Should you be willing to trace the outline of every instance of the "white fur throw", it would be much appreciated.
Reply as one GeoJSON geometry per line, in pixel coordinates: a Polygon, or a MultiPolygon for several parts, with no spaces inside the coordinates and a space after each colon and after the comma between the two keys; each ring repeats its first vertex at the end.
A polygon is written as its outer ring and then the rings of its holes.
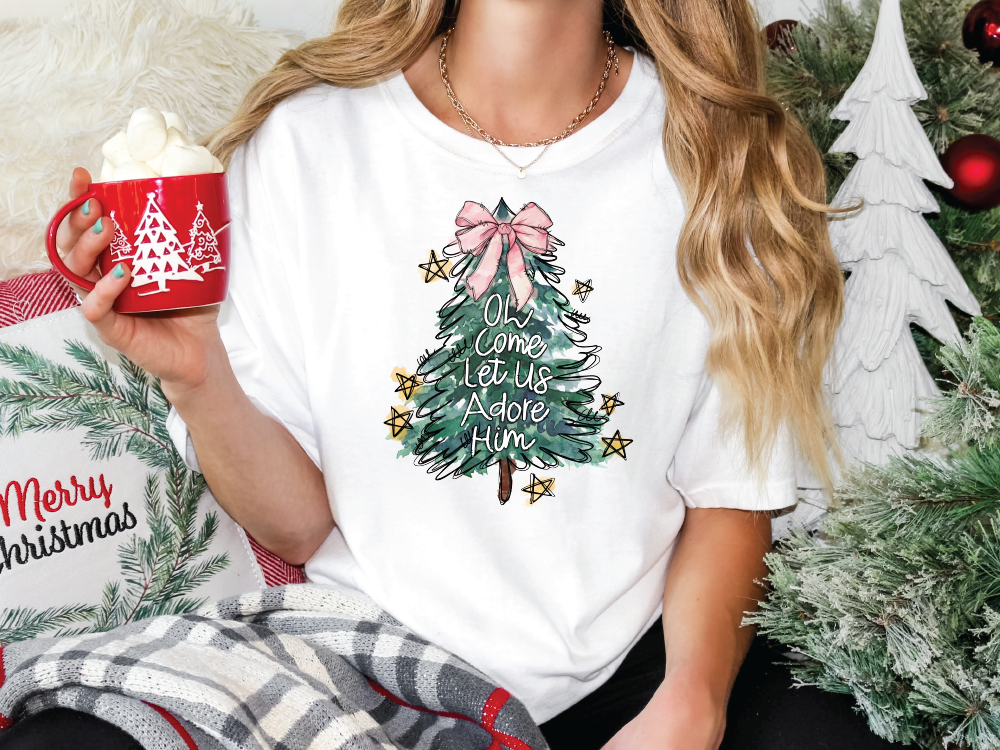
{"type": "Polygon", "coordinates": [[[122,128],[135,107],[151,106],[183,115],[194,138],[204,137],[228,120],[251,83],[270,68],[282,51],[302,41],[293,33],[258,29],[251,12],[232,0],[79,0],[58,20],[0,22],[0,280],[47,267],[43,234],[52,215],[65,200],[73,167],[84,166],[96,177],[100,173],[100,144],[122,128]]]}

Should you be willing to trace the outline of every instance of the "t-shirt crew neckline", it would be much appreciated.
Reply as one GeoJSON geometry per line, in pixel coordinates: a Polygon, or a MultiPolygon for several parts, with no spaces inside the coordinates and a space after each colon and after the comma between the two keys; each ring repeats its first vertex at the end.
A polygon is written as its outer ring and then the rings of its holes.
{"type": "MultiPolygon", "coordinates": [[[[633,64],[622,92],[606,111],[568,137],[551,145],[544,157],[525,173],[530,176],[555,172],[577,164],[606,146],[639,118],[660,86],[651,59],[635,50],[633,64]]],[[[478,168],[500,173],[509,173],[516,178],[516,169],[501,157],[491,145],[447,125],[430,112],[417,97],[401,71],[379,85],[386,99],[402,118],[424,136],[459,159],[474,162],[478,168]]],[[[542,152],[543,146],[528,148],[508,148],[503,151],[518,164],[527,164],[542,152]]]]}

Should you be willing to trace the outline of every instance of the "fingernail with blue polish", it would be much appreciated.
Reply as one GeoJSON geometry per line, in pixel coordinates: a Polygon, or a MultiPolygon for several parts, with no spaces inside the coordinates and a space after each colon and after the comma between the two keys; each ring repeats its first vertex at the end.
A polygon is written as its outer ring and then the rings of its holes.
{"type": "Polygon", "coordinates": [[[103,229],[102,223],[102,219],[98,217],[98,219],[92,228],[93,232],[97,234],[101,233],[103,229]]]}
{"type": "Polygon", "coordinates": [[[89,215],[90,211],[89,200],[82,205],[81,212],[84,216],[89,215]]]}
{"type": "Polygon", "coordinates": [[[125,271],[121,263],[118,263],[115,267],[112,273],[114,278],[119,278],[124,277],[125,271]]]}

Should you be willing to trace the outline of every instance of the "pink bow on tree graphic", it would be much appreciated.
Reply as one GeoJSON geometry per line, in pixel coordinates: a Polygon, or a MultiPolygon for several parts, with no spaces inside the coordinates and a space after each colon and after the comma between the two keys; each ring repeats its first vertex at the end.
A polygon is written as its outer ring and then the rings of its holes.
{"type": "Polygon", "coordinates": [[[523,251],[549,253],[553,244],[547,230],[553,225],[550,217],[533,202],[524,206],[509,222],[498,222],[486,207],[473,201],[467,201],[456,218],[456,224],[461,228],[455,232],[456,243],[464,253],[482,257],[476,269],[466,281],[467,288],[474,299],[478,300],[490,286],[499,268],[506,237],[507,243],[507,266],[511,291],[517,310],[521,310],[535,292],[533,285],[526,272],[523,251]]]}

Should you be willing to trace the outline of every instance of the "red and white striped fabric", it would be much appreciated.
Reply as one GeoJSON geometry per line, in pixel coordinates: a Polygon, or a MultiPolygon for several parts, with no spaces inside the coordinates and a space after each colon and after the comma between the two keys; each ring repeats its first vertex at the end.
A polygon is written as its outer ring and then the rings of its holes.
{"type": "Polygon", "coordinates": [[[26,321],[36,317],[66,309],[78,305],[77,298],[71,287],[54,271],[32,274],[0,282],[0,327],[5,327],[26,321]]]}
{"type": "MultiPolygon", "coordinates": [[[[31,274],[0,282],[0,328],[27,321],[33,318],[77,306],[79,302],[73,289],[54,271],[31,274]]],[[[304,583],[305,578],[303,569],[288,564],[262,547],[258,542],[248,535],[250,543],[268,586],[278,586],[290,583],[304,583]]]]}
{"type": "Polygon", "coordinates": [[[260,545],[251,535],[247,534],[248,540],[260,567],[266,584],[271,587],[292,583],[302,583],[306,581],[303,567],[291,566],[283,560],[260,545]]]}

